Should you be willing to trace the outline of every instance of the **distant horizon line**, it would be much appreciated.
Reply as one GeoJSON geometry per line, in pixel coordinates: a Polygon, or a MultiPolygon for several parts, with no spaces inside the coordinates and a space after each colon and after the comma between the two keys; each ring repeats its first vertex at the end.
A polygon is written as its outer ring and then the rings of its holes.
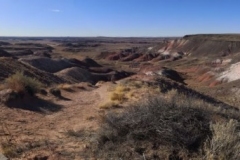
{"type": "Polygon", "coordinates": [[[0,34],[0,38],[179,38],[187,36],[206,35],[240,35],[240,33],[198,33],[196,34],[187,34],[180,36],[1,36],[0,34]]]}
{"type": "Polygon", "coordinates": [[[169,38],[182,37],[184,36],[0,36],[0,38],[169,38]]]}

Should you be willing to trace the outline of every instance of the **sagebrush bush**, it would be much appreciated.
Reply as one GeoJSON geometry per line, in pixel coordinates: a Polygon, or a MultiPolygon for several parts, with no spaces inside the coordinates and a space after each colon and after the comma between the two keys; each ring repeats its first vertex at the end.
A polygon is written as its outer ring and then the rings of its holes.
{"type": "Polygon", "coordinates": [[[98,144],[99,148],[97,148],[95,153],[97,157],[110,158],[137,158],[136,154],[141,156],[144,152],[149,159],[154,157],[163,158],[159,153],[147,152],[147,150],[152,149],[153,151],[160,152],[159,148],[166,145],[169,150],[168,156],[176,156],[182,151],[190,151],[194,152],[198,150],[201,145],[203,144],[207,137],[211,137],[210,124],[207,113],[203,110],[191,107],[192,104],[179,104],[175,101],[168,101],[158,98],[153,98],[144,103],[130,107],[123,112],[118,114],[113,112],[108,114],[105,119],[105,123],[99,133],[98,144]],[[126,153],[126,149],[130,152],[131,153],[126,153]],[[174,147],[174,150],[170,149],[174,147]]]}
{"type": "Polygon", "coordinates": [[[239,160],[240,158],[240,124],[238,121],[234,120],[230,120],[229,122],[216,123],[211,124],[211,129],[213,133],[213,135],[212,139],[208,141],[205,145],[205,152],[206,154],[205,159],[210,160],[239,160]]]}
{"type": "Polygon", "coordinates": [[[38,92],[41,88],[42,87],[42,83],[35,79],[24,75],[22,72],[16,72],[16,73],[12,75],[5,80],[6,87],[15,91],[18,93],[27,93],[33,95],[38,92]]]}
{"type": "Polygon", "coordinates": [[[16,146],[12,144],[8,143],[1,143],[1,147],[3,155],[7,157],[8,158],[16,158],[18,155],[16,146]]]}

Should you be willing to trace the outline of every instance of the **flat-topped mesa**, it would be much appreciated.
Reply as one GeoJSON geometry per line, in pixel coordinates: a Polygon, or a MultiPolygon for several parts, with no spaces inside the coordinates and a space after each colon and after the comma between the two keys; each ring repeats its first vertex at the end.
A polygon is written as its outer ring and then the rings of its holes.
{"type": "Polygon", "coordinates": [[[240,34],[195,34],[193,35],[186,35],[182,38],[187,39],[200,39],[211,40],[226,41],[240,41],[240,34]]]}
{"type": "Polygon", "coordinates": [[[160,49],[159,52],[167,52],[165,51],[172,52],[181,51],[185,53],[193,56],[202,57],[208,56],[209,57],[222,57],[240,52],[240,35],[236,34],[237,35],[225,34],[201,34],[197,35],[187,35],[185,36],[181,39],[172,40],[165,42],[165,46],[160,49]]]}
{"type": "Polygon", "coordinates": [[[174,61],[182,58],[185,56],[192,56],[200,58],[206,58],[204,57],[215,58],[219,58],[234,54],[240,52],[240,34],[200,34],[196,35],[187,35],[181,38],[162,39],[162,40],[155,44],[130,49],[122,51],[102,54],[98,57],[108,60],[115,61],[124,61],[126,62],[131,61],[140,62],[151,61],[155,62],[169,59],[170,61],[174,61]]]}

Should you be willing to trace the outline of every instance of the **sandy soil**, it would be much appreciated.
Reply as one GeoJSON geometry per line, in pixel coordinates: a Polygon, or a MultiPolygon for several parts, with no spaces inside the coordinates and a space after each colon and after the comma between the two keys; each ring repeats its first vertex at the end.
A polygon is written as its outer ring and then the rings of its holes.
{"type": "MultiPolygon", "coordinates": [[[[56,99],[52,100],[55,104],[63,106],[61,110],[54,113],[50,113],[46,114],[29,111],[28,110],[5,108],[0,110],[0,117],[1,123],[0,134],[1,142],[11,143],[15,146],[11,149],[21,148],[22,152],[19,157],[14,159],[24,159],[33,158],[37,156],[42,157],[47,156],[50,160],[69,159],[81,159],[81,150],[86,147],[86,134],[92,134],[94,130],[98,128],[98,123],[101,118],[101,114],[105,114],[98,107],[99,102],[104,101],[109,85],[105,84],[98,88],[89,88],[86,90],[82,90],[78,89],[73,92],[61,92],[64,98],[60,99],[56,99]]],[[[51,100],[51,97],[47,98],[51,100]]]]}

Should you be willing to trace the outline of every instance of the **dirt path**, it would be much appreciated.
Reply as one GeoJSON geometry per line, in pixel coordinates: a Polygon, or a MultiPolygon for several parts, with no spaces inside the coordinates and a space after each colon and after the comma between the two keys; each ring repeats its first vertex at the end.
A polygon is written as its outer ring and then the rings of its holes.
{"type": "Polygon", "coordinates": [[[1,142],[5,142],[9,144],[13,143],[13,146],[8,146],[4,151],[5,153],[7,148],[13,152],[19,150],[22,159],[32,158],[38,155],[42,157],[46,156],[50,159],[81,159],[81,151],[86,145],[86,134],[92,134],[92,131],[96,130],[99,125],[98,123],[102,112],[98,107],[100,102],[104,101],[109,85],[103,85],[98,88],[92,88],[89,90],[79,90],[72,92],[62,92],[64,99],[54,99],[53,102],[64,107],[58,112],[48,114],[44,114],[20,109],[12,109],[4,107],[0,111],[1,126],[0,133],[1,142]]]}

